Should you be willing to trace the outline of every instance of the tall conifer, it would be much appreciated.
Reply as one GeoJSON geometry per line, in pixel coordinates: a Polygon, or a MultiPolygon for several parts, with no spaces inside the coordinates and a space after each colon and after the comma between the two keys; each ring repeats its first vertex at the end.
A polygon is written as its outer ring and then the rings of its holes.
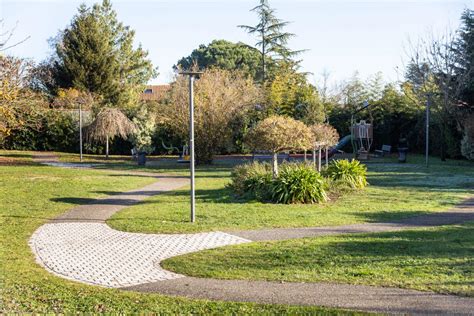
{"type": "Polygon", "coordinates": [[[148,53],[140,47],[133,48],[134,31],[117,20],[117,16],[109,0],[105,0],[100,4],[95,4],[90,8],[83,4],[79,8],[70,25],[65,30],[61,32],[55,44],[56,56],[53,68],[53,73],[59,87],[67,88],[72,87],[82,90],[86,90],[101,96],[105,104],[126,109],[135,106],[137,98],[143,87],[156,73],[150,61],[147,57],[148,53]]]}

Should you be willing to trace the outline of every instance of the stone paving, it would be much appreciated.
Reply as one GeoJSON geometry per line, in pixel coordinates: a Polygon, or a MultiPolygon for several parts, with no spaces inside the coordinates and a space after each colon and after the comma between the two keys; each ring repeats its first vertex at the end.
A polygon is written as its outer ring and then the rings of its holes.
{"type": "Polygon", "coordinates": [[[116,288],[184,277],[162,269],[160,263],[163,259],[183,254],[212,248],[249,242],[245,239],[220,232],[216,232],[192,234],[145,234],[121,232],[112,229],[105,224],[101,223],[69,222],[65,223],[51,223],[41,226],[33,235],[30,240],[30,245],[37,258],[37,262],[51,272],[65,278],[90,284],[116,288]]]}

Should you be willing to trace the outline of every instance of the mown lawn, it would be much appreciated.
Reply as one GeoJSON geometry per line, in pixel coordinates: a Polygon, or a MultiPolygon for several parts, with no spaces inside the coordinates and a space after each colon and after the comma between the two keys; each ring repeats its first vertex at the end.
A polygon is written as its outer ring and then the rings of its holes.
{"type": "Polygon", "coordinates": [[[262,242],[222,248],[195,253],[165,260],[161,265],[167,269],[192,276],[233,279],[270,280],[297,282],[333,282],[406,288],[439,292],[474,297],[474,222],[429,229],[421,229],[399,232],[345,235],[274,242],[262,242]]]}
{"type": "Polygon", "coordinates": [[[0,151],[0,313],[76,313],[83,312],[179,314],[250,314],[261,313],[280,314],[313,313],[333,315],[338,314],[352,314],[351,312],[315,307],[297,307],[273,305],[264,305],[184,299],[152,294],[142,294],[90,286],[65,280],[49,273],[35,263],[34,257],[28,245],[28,240],[36,228],[80,202],[103,196],[105,192],[118,192],[143,186],[154,180],[150,178],[116,174],[117,172],[65,169],[35,165],[31,161],[30,153],[0,151]]]}
{"type": "MultiPolygon", "coordinates": [[[[189,188],[183,188],[174,192],[156,196],[114,215],[107,223],[118,230],[138,232],[190,232],[220,230],[230,231],[234,230],[279,227],[327,226],[366,222],[379,222],[449,209],[472,193],[474,188],[474,163],[459,161],[451,161],[443,163],[434,159],[432,164],[427,170],[420,157],[410,157],[411,164],[399,164],[389,158],[368,164],[369,173],[368,178],[370,185],[364,190],[351,192],[335,198],[328,203],[309,205],[276,205],[236,199],[230,190],[226,188],[232,165],[228,163],[222,163],[209,167],[201,167],[197,168],[196,191],[197,197],[196,224],[189,223],[189,188]]],[[[155,166],[148,169],[163,172],[170,170],[182,174],[186,171],[182,169],[175,170],[176,164],[158,162],[155,166]]]]}

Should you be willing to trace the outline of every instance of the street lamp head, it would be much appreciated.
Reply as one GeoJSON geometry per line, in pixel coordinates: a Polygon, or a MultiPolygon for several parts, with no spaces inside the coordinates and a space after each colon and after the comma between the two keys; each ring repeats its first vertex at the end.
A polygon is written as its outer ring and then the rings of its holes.
{"type": "Polygon", "coordinates": [[[178,73],[181,75],[193,77],[199,78],[203,73],[204,72],[196,71],[182,71],[178,73]]]}

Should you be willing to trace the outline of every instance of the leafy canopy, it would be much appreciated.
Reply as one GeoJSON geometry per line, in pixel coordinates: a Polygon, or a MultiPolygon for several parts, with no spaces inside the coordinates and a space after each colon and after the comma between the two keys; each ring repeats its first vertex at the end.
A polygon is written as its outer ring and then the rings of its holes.
{"type": "Polygon", "coordinates": [[[266,88],[269,113],[289,116],[302,121],[309,125],[323,121],[325,115],[323,105],[319,98],[318,92],[314,86],[308,83],[305,73],[299,73],[288,67],[280,67],[276,72],[276,74],[271,82],[269,81],[266,88]]]}
{"type": "Polygon", "coordinates": [[[296,65],[298,63],[293,61],[293,58],[303,51],[293,51],[288,46],[288,41],[296,35],[284,31],[284,28],[290,23],[277,18],[275,15],[276,10],[270,7],[268,0],[260,0],[260,4],[255,7],[251,10],[257,14],[258,18],[258,24],[254,26],[244,25],[239,25],[239,27],[244,29],[250,34],[255,36],[258,40],[256,44],[260,51],[261,55],[261,64],[260,75],[263,82],[265,82],[267,75],[267,62],[268,56],[278,60],[296,65]]]}
{"type": "Polygon", "coordinates": [[[246,136],[246,143],[252,150],[263,150],[275,153],[292,150],[301,150],[311,148],[312,142],[312,134],[310,129],[302,122],[289,117],[279,116],[271,116],[259,122],[256,126],[252,128],[246,136]]]}
{"type": "MultiPolygon", "coordinates": [[[[204,71],[199,80],[195,80],[194,89],[195,110],[194,114],[195,122],[195,150],[197,163],[210,163],[214,155],[222,151],[232,140],[234,129],[242,128],[234,125],[241,121],[248,111],[254,108],[260,97],[260,92],[252,80],[238,72],[233,72],[217,68],[212,68],[204,71]]],[[[181,76],[173,83],[165,102],[158,110],[158,123],[166,127],[176,135],[183,139],[187,139],[189,134],[189,84],[187,78],[181,76]]]]}
{"type": "Polygon", "coordinates": [[[117,16],[109,0],[103,0],[102,4],[96,4],[91,7],[82,4],[79,8],[70,25],[60,33],[55,43],[55,49],[56,55],[53,59],[52,72],[56,84],[62,88],[74,88],[100,95],[103,99],[103,103],[127,109],[135,106],[144,84],[156,75],[156,71],[147,57],[148,53],[139,46],[136,50],[133,45],[135,32],[117,20],[117,16]]]}
{"type": "Polygon", "coordinates": [[[339,134],[335,128],[328,124],[315,124],[310,127],[313,135],[313,140],[315,147],[329,147],[333,146],[337,144],[339,140],[339,134]]]}
{"type": "Polygon", "coordinates": [[[174,67],[176,69],[180,68],[184,70],[189,70],[196,66],[201,70],[215,67],[226,70],[237,70],[242,71],[242,73],[251,77],[256,81],[260,62],[260,54],[258,50],[241,42],[235,43],[224,40],[215,40],[207,45],[200,45],[198,48],[193,50],[189,56],[181,58],[174,67]]]}

